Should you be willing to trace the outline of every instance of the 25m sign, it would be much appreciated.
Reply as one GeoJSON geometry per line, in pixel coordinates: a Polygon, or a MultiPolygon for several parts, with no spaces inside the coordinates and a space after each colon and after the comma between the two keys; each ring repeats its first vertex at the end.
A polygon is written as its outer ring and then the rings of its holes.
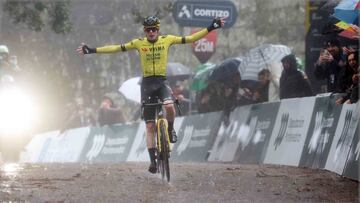
{"type": "MultiPolygon", "coordinates": [[[[192,44],[192,50],[194,54],[201,63],[206,63],[211,57],[215,52],[216,50],[217,34],[216,29],[208,34],[203,38],[197,41],[192,44]]],[[[199,31],[194,29],[193,31],[192,29],[192,33],[199,31]]]]}

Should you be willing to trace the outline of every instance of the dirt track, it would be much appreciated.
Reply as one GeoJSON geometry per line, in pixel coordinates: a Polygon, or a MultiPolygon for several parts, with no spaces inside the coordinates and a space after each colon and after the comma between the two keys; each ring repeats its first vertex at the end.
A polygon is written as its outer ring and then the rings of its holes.
{"type": "Polygon", "coordinates": [[[125,163],[123,164],[38,164],[2,165],[0,173],[0,201],[57,202],[359,202],[359,183],[340,177],[335,174],[326,171],[291,167],[264,165],[265,166],[213,163],[172,163],[172,179],[170,184],[163,182],[158,174],[154,175],[147,172],[147,163],[125,163]]]}

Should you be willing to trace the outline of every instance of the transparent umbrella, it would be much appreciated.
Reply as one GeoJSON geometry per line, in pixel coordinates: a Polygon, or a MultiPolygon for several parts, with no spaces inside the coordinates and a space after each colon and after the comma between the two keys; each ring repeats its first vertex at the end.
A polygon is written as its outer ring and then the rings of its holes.
{"type": "Polygon", "coordinates": [[[269,69],[269,65],[272,63],[276,62],[280,62],[283,57],[291,53],[291,49],[284,45],[264,44],[250,50],[249,52],[245,54],[245,57],[242,57],[242,62],[240,63],[239,70],[243,80],[257,80],[258,75],[257,77],[258,72],[262,70],[263,69],[269,69]]]}
{"type": "Polygon", "coordinates": [[[119,92],[125,96],[125,98],[126,98],[132,101],[139,103],[141,102],[140,82],[141,77],[134,77],[132,78],[131,78],[122,83],[119,89],[119,92]]]}

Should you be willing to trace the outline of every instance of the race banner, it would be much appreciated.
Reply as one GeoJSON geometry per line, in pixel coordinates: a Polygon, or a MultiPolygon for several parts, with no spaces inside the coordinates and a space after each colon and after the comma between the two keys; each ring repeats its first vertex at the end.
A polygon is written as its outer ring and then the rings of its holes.
{"type": "Polygon", "coordinates": [[[93,163],[106,162],[114,162],[116,163],[125,161],[127,157],[135,137],[135,133],[138,127],[138,122],[133,124],[125,124],[106,126],[98,128],[92,128],[86,147],[82,154],[82,161],[87,162],[93,163]]]}
{"type": "Polygon", "coordinates": [[[253,164],[258,163],[262,163],[265,157],[266,147],[270,139],[274,126],[275,122],[275,118],[279,110],[280,102],[270,103],[258,104],[252,105],[251,111],[249,116],[245,124],[245,126],[249,129],[247,133],[240,136],[240,143],[234,161],[237,161],[241,163],[253,164]]]}
{"type": "MultiPolygon", "coordinates": [[[[149,156],[146,141],[146,129],[145,122],[140,122],[140,123],[135,135],[135,139],[132,145],[127,158],[126,161],[146,162],[149,161],[149,156]]],[[[174,124],[174,128],[177,133],[177,134],[179,138],[179,130],[184,118],[185,117],[176,117],[174,124]]]]}
{"type": "Polygon", "coordinates": [[[326,164],[325,169],[329,170],[341,175],[343,172],[346,160],[347,160],[356,129],[359,121],[360,113],[360,106],[359,102],[356,104],[343,104],[343,106],[335,133],[335,136],[332,143],[328,158],[326,164]]]}
{"type": "Polygon", "coordinates": [[[59,132],[55,134],[51,134],[45,142],[44,146],[39,157],[39,162],[44,162],[48,163],[51,162],[78,162],[87,139],[89,135],[90,129],[89,127],[82,127],[84,128],[79,128],[68,130],[63,133],[59,132]]]}
{"type": "Polygon", "coordinates": [[[350,178],[354,180],[360,180],[359,178],[360,168],[359,169],[360,161],[360,141],[359,137],[360,131],[360,122],[358,121],[357,129],[355,133],[354,139],[353,139],[349,155],[345,165],[345,170],[344,168],[343,176],[350,178]]]}
{"type": "Polygon", "coordinates": [[[322,96],[317,96],[316,99],[313,112],[311,118],[309,129],[300,162],[300,166],[312,168],[317,168],[324,169],[326,162],[335,133],[342,107],[342,105],[335,105],[336,97],[322,96]]]}
{"type": "Polygon", "coordinates": [[[210,154],[207,161],[229,161],[229,162],[234,160],[235,154],[240,142],[243,135],[245,134],[247,135],[250,131],[248,126],[246,126],[246,122],[248,118],[250,113],[251,105],[239,107],[232,111],[229,118],[229,123],[221,122],[221,125],[217,133],[216,139],[211,149],[210,154]]]}
{"type": "Polygon", "coordinates": [[[288,99],[282,100],[279,109],[276,119],[275,123],[267,150],[264,161],[264,163],[269,164],[277,164],[294,166],[298,166],[301,156],[306,137],[310,122],[310,116],[312,115],[315,99],[314,97],[306,97],[304,98],[300,98],[288,99]]]}
{"type": "Polygon", "coordinates": [[[48,149],[49,145],[51,141],[51,138],[57,136],[59,133],[59,131],[50,131],[52,132],[48,132],[40,134],[39,134],[33,137],[30,142],[29,142],[21,153],[20,162],[30,162],[35,163],[40,161],[48,149]]]}
{"type": "Polygon", "coordinates": [[[200,161],[198,162],[206,161],[208,157],[208,151],[210,150],[213,143],[220,124],[221,117],[222,117],[220,112],[213,112],[204,114],[192,115],[185,118],[180,129],[178,133],[178,142],[175,144],[171,154],[171,159],[175,161],[200,161]]]}
{"type": "Polygon", "coordinates": [[[135,139],[130,149],[129,154],[126,160],[127,161],[136,161],[138,162],[149,161],[149,157],[147,148],[146,139],[146,126],[145,122],[140,122],[138,126],[138,128],[135,135],[135,139]]]}

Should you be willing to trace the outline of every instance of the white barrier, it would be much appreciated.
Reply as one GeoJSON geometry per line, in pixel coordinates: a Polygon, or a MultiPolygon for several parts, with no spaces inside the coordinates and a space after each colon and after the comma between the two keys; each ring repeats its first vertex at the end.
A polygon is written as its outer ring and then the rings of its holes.
{"type": "MultiPolygon", "coordinates": [[[[231,114],[227,126],[221,121],[223,112],[216,112],[177,118],[175,126],[180,139],[173,149],[172,161],[236,161],[242,163],[261,163],[311,167],[324,169],[358,180],[360,146],[359,135],[360,129],[359,125],[360,115],[360,104],[345,105],[334,105],[335,99],[327,95],[323,96],[291,99],[284,100],[280,102],[251,105],[236,108],[231,114]]],[[[145,138],[145,126],[143,122],[132,124],[123,124],[111,131],[102,130],[102,142],[97,136],[90,133],[100,131],[95,128],[82,128],[69,130],[66,134],[59,136],[57,131],[36,135],[27,146],[22,154],[21,162],[79,162],[89,160],[89,155],[91,151],[91,159],[100,162],[148,161],[148,157],[145,138]],[[120,138],[130,137],[123,143],[120,138]],[[112,156],[108,155],[111,148],[112,156]],[[118,149],[122,152],[112,151],[118,149]]]]}

